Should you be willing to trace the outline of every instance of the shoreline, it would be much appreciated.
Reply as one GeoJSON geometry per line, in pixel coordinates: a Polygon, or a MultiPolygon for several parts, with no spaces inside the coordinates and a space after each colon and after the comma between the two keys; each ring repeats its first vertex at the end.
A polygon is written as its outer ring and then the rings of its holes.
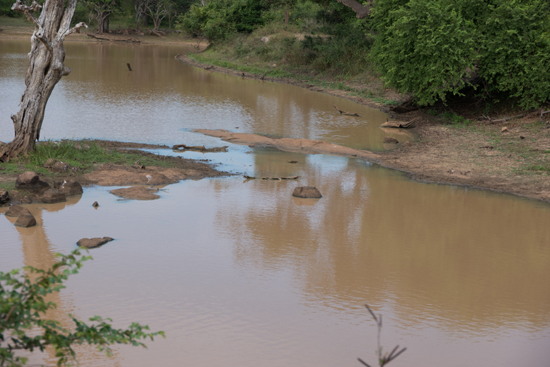
{"type": "MultiPolygon", "coordinates": [[[[550,152],[550,122],[537,121],[537,110],[522,118],[499,123],[488,123],[481,121],[474,121],[470,124],[455,124],[445,120],[440,116],[434,116],[424,109],[402,114],[391,113],[402,121],[415,120],[416,127],[410,130],[418,136],[417,140],[411,143],[399,143],[395,150],[376,152],[378,157],[373,162],[382,166],[403,172],[412,179],[420,182],[455,185],[487,190],[550,202],[550,170],[542,171],[528,169],[530,162],[533,167],[550,152]],[[507,132],[500,132],[505,126],[507,132]]],[[[389,106],[357,96],[352,96],[344,91],[318,87],[290,77],[269,77],[197,62],[184,55],[176,55],[177,60],[202,69],[273,82],[289,84],[347,99],[357,103],[388,112],[389,106]]],[[[144,40],[141,44],[173,45],[189,45],[197,43],[187,39],[171,41],[154,36],[138,36],[144,40]]],[[[19,27],[18,31],[24,31],[15,35],[10,32],[0,32],[0,39],[23,39],[31,36],[32,27],[19,27]]],[[[69,42],[108,42],[92,39],[83,34],[70,35],[69,42]]],[[[128,36],[109,34],[110,42],[115,44],[114,39],[118,36],[128,39],[128,36]]]]}
{"type": "MultiPolygon", "coordinates": [[[[393,115],[404,121],[415,120],[416,127],[410,130],[418,136],[417,140],[411,143],[398,144],[396,149],[376,153],[377,157],[371,161],[383,167],[397,170],[406,174],[409,178],[419,182],[461,186],[509,194],[550,203],[550,178],[547,173],[526,172],[516,169],[525,159],[519,154],[513,157],[513,152],[505,150],[499,151],[492,140],[504,140],[509,143],[513,141],[529,142],[538,138],[541,147],[526,147],[527,150],[546,152],[545,147],[550,150],[550,124],[534,132],[530,125],[536,120],[537,110],[529,114],[522,119],[509,120],[500,124],[486,124],[474,121],[472,125],[449,124],[440,117],[427,115],[422,109],[412,112],[393,115]],[[541,131],[545,133],[546,137],[537,136],[541,131]],[[502,132],[503,127],[507,127],[506,132],[502,132]]],[[[175,59],[189,65],[211,71],[261,80],[294,85],[310,90],[325,93],[388,112],[388,107],[361,97],[351,96],[344,92],[311,86],[299,80],[289,78],[265,77],[250,73],[238,71],[228,68],[197,62],[184,55],[177,55],[175,59]]]]}

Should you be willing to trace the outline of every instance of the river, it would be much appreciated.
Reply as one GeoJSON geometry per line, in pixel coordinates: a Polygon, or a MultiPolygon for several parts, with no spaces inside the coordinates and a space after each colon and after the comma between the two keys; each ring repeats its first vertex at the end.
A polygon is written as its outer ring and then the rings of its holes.
{"type": "MultiPolygon", "coordinates": [[[[166,338],[148,342],[148,349],[115,346],[112,359],[86,346],[77,348],[81,366],[360,366],[357,356],[375,366],[376,327],[363,305],[367,303],[384,318],[382,345],[388,350],[398,343],[408,350],[390,365],[395,367],[456,366],[547,366],[550,362],[550,208],[549,204],[481,190],[413,182],[403,174],[361,160],[325,155],[304,155],[230,144],[191,131],[196,128],[222,129],[287,137],[319,139],[360,149],[381,150],[385,132],[377,127],[387,117],[384,113],[346,100],[292,86],[240,78],[194,68],[173,59],[175,55],[193,50],[182,46],[124,45],[66,42],[67,64],[73,71],[58,84],[48,103],[41,139],[92,138],[172,145],[177,144],[216,146],[229,145],[229,153],[174,153],[168,149],[155,152],[209,160],[220,169],[240,174],[231,177],[185,181],[165,187],[156,201],[124,201],[108,193],[113,187],[91,187],[67,203],[27,205],[40,225],[26,229],[13,226],[13,220],[0,216],[0,271],[28,265],[46,267],[54,261],[54,253],[75,250],[78,238],[110,236],[117,240],[90,252],[93,257],[55,299],[59,308],[50,315],[70,327],[69,312],[84,320],[95,315],[112,318],[118,328],[135,321],[166,332],[166,338]],[[318,200],[292,198],[295,185],[315,185],[324,196],[318,200]],[[300,182],[245,180],[241,176],[301,176],[300,182]],[[359,113],[362,117],[339,116],[334,106],[359,113]],[[96,200],[101,204],[97,210],[90,205],[96,200]]],[[[27,64],[28,42],[0,40],[0,141],[9,141],[14,134],[9,115],[17,112],[27,64]]],[[[53,353],[47,352],[31,361],[54,365],[53,353]]]]}

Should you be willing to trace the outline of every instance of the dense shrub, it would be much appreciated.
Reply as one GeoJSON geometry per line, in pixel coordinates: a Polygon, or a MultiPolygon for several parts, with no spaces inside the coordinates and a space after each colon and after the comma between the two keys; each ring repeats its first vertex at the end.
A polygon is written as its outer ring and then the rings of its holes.
{"type": "Polygon", "coordinates": [[[462,88],[468,84],[481,85],[486,96],[505,93],[509,97],[517,98],[523,108],[536,107],[550,99],[550,10],[550,3],[546,0],[409,0],[379,0],[373,12],[372,26],[376,36],[374,58],[382,75],[388,84],[403,92],[413,94],[420,105],[429,105],[438,100],[445,100],[448,93],[459,94],[462,88]]]}
{"type": "Polygon", "coordinates": [[[242,33],[249,33],[265,23],[264,11],[268,9],[262,2],[255,0],[210,0],[204,8],[198,4],[192,5],[189,11],[178,18],[178,27],[194,37],[204,37],[213,42],[227,39],[232,34],[237,32],[242,33]]]}

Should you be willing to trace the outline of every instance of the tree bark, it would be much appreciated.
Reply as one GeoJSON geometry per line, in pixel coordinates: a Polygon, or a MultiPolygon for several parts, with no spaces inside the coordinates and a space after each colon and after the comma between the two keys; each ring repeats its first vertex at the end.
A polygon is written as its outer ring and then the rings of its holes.
{"type": "Polygon", "coordinates": [[[55,86],[63,76],[69,75],[72,70],[64,65],[65,51],[63,45],[64,38],[73,32],[79,32],[81,27],[88,27],[83,21],[70,29],[71,20],[75,10],[77,0],[68,0],[67,6],[64,8],[64,0],[46,0],[43,7],[34,1],[30,7],[22,4],[18,1],[12,6],[12,10],[24,13],[35,25],[35,29],[31,38],[31,50],[29,54],[30,63],[25,78],[26,89],[21,99],[21,110],[16,114],[11,116],[14,126],[15,138],[0,151],[0,161],[7,161],[21,153],[26,153],[34,149],[36,141],[40,139],[40,132],[47,102],[55,86]],[[39,18],[37,20],[32,13],[42,8],[39,18]]]}

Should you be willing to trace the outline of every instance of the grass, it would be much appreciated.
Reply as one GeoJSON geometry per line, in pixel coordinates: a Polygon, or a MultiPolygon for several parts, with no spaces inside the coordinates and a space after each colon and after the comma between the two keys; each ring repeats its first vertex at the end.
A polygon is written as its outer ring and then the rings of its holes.
{"type": "Polygon", "coordinates": [[[43,166],[48,159],[56,159],[76,168],[78,172],[83,173],[91,170],[98,164],[110,163],[124,165],[132,165],[139,160],[139,165],[169,167],[174,166],[160,157],[156,158],[141,155],[133,151],[124,151],[108,149],[102,147],[97,142],[84,140],[80,141],[64,140],[60,142],[50,141],[38,144],[35,150],[25,157],[21,156],[6,163],[1,164],[2,169],[1,174],[18,174],[29,170],[49,176],[59,175],[51,172],[43,166]]]}
{"type": "Polygon", "coordinates": [[[251,65],[242,63],[238,61],[227,60],[227,56],[215,50],[203,53],[195,54],[189,54],[188,57],[200,63],[213,65],[260,76],[264,75],[268,77],[284,78],[288,78],[314,86],[326,89],[340,90],[346,92],[351,96],[356,96],[368,99],[380,104],[389,105],[399,105],[398,101],[388,99],[376,92],[370,89],[353,87],[343,82],[337,82],[329,81],[320,76],[313,76],[297,72],[289,71],[279,67],[269,66],[265,64],[251,65]]]}

